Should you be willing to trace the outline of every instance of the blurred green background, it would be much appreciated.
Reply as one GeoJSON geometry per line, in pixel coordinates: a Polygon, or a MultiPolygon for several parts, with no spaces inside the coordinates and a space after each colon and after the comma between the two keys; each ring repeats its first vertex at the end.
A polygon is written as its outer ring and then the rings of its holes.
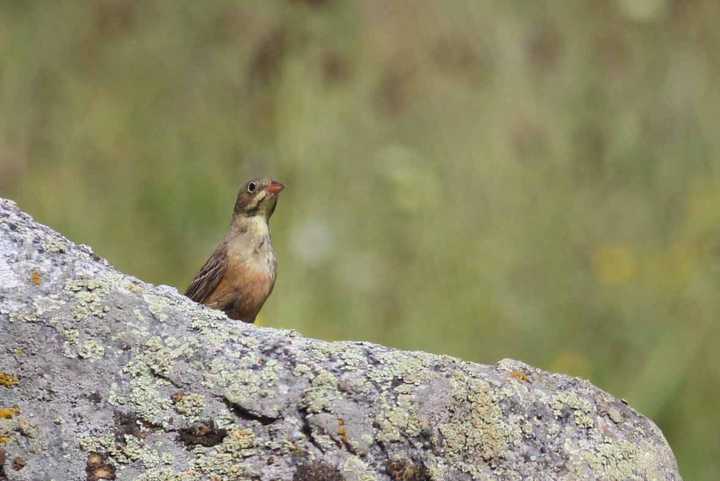
{"type": "Polygon", "coordinates": [[[0,194],[74,240],[89,244],[122,270],[152,282],[185,287],[225,231],[238,185],[255,174],[270,174],[287,184],[273,220],[274,243],[281,259],[278,284],[262,315],[261,324],[294,329],[319,338],[369,340],[405,349],[434,351],[488,364],[508,356],[548,369],[585,377],[652,417],[664,429],[687,480],[720,480],[720,358],[717,319],[720,314],[720,4],[717,0],[447,1],[325,0],[16,2],[0,1],[0,194]]]}

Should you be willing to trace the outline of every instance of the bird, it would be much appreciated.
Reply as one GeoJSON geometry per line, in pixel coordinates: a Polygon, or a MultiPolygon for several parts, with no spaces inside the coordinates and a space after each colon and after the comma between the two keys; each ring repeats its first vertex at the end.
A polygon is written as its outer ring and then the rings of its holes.
{"type": "Polygon", "coordinates": [[[275,210],[279,194],[285,188],[284,184],[267,177],[250,179],[240,189],[237,195],[229,230],[191,282],[184,295],[194,301],[225,312],[230,319],[253,323],[273,289],[277,272],[277,258],[271,242],[269,221],[275,210]]]}

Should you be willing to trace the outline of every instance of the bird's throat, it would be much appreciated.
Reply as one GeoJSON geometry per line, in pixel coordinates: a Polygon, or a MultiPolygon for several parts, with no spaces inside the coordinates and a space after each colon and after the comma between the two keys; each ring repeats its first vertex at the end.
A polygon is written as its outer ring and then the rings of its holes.
{"type": "Polygon", "coordinates": [[[231,230],[226,242],[228,260],[231,265],[242,266],[242,271],[253,272],[274,278],[275,255],[271,243],[269,226],[266,219],[262,216],[235,218],[231,230]]]}
{"type": "Polygon", "coordinates": [[[270,232],[269,225],[265,216],[259,215],[253,216],[236,216],[233,220],[231,231],[231,236],[239,238],[237,240],[244,239],[242,242],[253,245],[255,240],[259,241],[262,239],[270,237],[270,232]]]}

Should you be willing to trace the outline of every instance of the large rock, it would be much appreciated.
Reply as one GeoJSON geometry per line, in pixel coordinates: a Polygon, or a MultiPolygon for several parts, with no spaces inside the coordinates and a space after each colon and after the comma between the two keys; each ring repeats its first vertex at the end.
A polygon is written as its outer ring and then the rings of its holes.
{"type": "Polygon", "coordinates": [[[12,202],[0,199],[0,459],[0,479],[66,481],[84,479],[153,480],[435,481],[490,480],[680,480],[674,456],[656,425],[625,404],[583,380],[544,372],[510,359],[489,367],[422,352],[402,352],[363,342],[330,343],[305,338],[293,331],[259,328],[229,320],[221,313],[190,302],[171,287],[150,285],[119,272],[85,246],[78,246],[21,212],[12,202]]]}

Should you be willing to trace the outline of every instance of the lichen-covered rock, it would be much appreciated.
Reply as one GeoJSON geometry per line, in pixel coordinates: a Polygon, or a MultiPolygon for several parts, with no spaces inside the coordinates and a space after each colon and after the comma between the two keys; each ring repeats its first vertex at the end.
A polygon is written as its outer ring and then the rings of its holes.
{"type": "Polygon", "coordinates": [[[0,478],[12,480],[92,480],[105,479],[159,481],[238,480],[293,481],[634,480],[680,480],[674,457],[657,426],[623,403],[582,380],[544,372],[509,359],[488,367],[421,352],[403,352],[361,342],[329,343],[307,339],[292,331],[259,328],[227,319],[224,314],[193,303],[171,287],[150,285],[118,272],[86,246],[78,246],[22,213],[12,202],[0,200],[0,448],[3,461],[0,478]]]}

